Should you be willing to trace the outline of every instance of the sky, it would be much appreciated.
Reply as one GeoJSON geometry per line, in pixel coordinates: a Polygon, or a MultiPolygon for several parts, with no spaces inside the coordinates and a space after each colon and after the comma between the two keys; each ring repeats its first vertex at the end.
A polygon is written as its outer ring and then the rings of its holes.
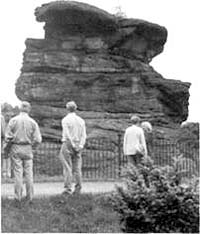
{"type": "MultiPolygon", "coordinates": [[[[98,7],[111,13],[116,13],[119,6],[123,13],[129,18],[136,18],[146,20],[150,22],[158,24],[167,28],[168,32],[168,38],[162,53],[154,58],[150,65],[165,78],[178,80],[191,83],[189,105],[189,114],[188,121],[199,122],[200,118],[200,89],[200,61],[199,57],[200,51],[200,32],[199,28],[200,16],[199,12],[200,0],[97,0],[83,0],[80,2],[85,2],[98,7]]],[[[15,94],[15,83],[20,74],[20,70],[22,66],[23,58],[23,53],[25,49],[25,40],[28,38],[44,38],[44,32],[43,28],[44,24],[36,21],[34,14],[35,8],[51,1],[48,0],[16,0],[10,1],[2,0],[1,3],[0,25],[1,31],[0,43],[1,51],[1,63],[0,103],[6,102],[15,106],[20,103],[15,94]]]]}

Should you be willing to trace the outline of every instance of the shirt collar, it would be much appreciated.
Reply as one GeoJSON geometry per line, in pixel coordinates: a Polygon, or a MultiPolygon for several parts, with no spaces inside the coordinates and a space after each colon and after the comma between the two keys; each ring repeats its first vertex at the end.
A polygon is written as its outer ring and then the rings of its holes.
{"type": "Polygon", "coordinates": [[[28,117],[28,113],[24,112],[20,112],[20,115],[27,115],[28,117]]]}
{"type": "Polygon", "coordinates": [[[68,115],[76,115],[76,113],[74,112],[69,112],[68,115]]]}

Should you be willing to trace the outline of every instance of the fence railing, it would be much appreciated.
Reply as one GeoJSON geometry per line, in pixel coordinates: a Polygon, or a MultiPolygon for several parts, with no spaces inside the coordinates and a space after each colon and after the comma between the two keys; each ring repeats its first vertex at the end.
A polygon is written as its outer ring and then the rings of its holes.
{"type": "MultiPolygon", "coordinates": [[[[105,180],[110,179],[118,179],[121,174],[121,170],[127,163],[127,158],[123,155],[122,148],[123,143],[121,135],[117,135],[115,139],[102,138],[92,139],[88,139],[84,150],[82,156],[83,161],[82,166],[83,179],[101,179],[105,180]]],[[[153,141],[148,146],[150,154],[156,165],[164,166],[165,165],[172,165],[173,158],[182,154],[183,156],[182,162],[181,162],[179,167],[187,171],[187,176],[190,177],[193,175],[199,176],[199,148],[194,147],[193,143],[179,143],[163,140],[159,140],[153,141]]],[[[36,151],[34,158],[34,176],[50,177],[61,176],[62,174],[62,166],[58,157],[61,145],[60,141],[44,141],[36,151]]]]}

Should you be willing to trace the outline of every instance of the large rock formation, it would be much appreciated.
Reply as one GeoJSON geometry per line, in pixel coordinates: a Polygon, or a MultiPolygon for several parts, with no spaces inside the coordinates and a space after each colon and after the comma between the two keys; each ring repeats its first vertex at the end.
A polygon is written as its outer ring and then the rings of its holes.
{"type": "Polygon", "coordinates": [[[86,121],[89,137],[104,135],[110,137],[113,133],[126,128],[131,114],[136,113],[141,116],[143,120],[148,120],[157,128],[173,130],[178,124],[187,119],[188,111],[189,88],[191,84],[175,80],[165,79],[150,66],[149,62],[162,51],[167,38],[167,30],[159,25],[136,19],[119,18],[102,10],[84,3],[69,1],[46,3],[34,11],[38,22],[45,22],[45,39],[26,39],[26,47],[21,74],[16,84],[16,93],[19,99],[31,101],[33,108],[32,115],[39,121],[44,136],[60,138],[61,119],[65,114],[65,103],[71,99],[77,102],[79,109],[79,113],[86,121]]]}

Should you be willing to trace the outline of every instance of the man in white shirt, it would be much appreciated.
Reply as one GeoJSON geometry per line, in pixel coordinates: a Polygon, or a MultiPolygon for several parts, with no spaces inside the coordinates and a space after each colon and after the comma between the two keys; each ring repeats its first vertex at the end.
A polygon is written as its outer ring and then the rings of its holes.
{"type": "Polygon", "coordinates": [[[26,187],[26,201],[32,201],[33,195],[33,156],[32,147],[36,147],[40,142],[41,144],[42,139],[39,127],[35,120],[30,117],[29,114],[31,107],[29,103],[24,101],[20,106],[20,114],[10,119],[6,131],[5,137],[5,141],[11,143],[10,154],[12,161],[14,177],[15,196],[16,202],[20,203],[22,198],[23,186],[23,170],[25,175],[26,187]]]}
{"type": "Polygon", "coordinates": [[[85,121],[75,113],[77,106],[75,102],[71,101],[66,104],[67,111],[68,113],[62,120],[62,144],[60,152],[59,157],[62,163],[63,167],[64,185],[65,189],[64,194],[71,194],[72,192],[72,173],[74,173],[75,179],[75,188],[74,193],[80,193],[82,185],[82,175],[81,171],[82,163],[82,151],[84,147],[86,140],[86,132],[85,121]]]}
{"type": "Polygon", "coordinates": [[[5,140],[6,123],[5,118],[2,114],[1,117],[1,170],[3,178],[10,178],[11,176],[11,161],[9,156],[7,155],[9,154],[5,154],[4,144],[5,140]]]}
{"type": "Polygon", "coordinates": [[[145,138],[143,130],[140,126],[140,121],[141,121],[139,117],[135,115],[134,114],[131,118],[132,126],[128,127],[125,132],[123,146],[124,153],[127,157],[128,158],[128,162],[136,166],[140,163],[141,163],[142,157],[147,156],[147,150],[145,138]]]}

